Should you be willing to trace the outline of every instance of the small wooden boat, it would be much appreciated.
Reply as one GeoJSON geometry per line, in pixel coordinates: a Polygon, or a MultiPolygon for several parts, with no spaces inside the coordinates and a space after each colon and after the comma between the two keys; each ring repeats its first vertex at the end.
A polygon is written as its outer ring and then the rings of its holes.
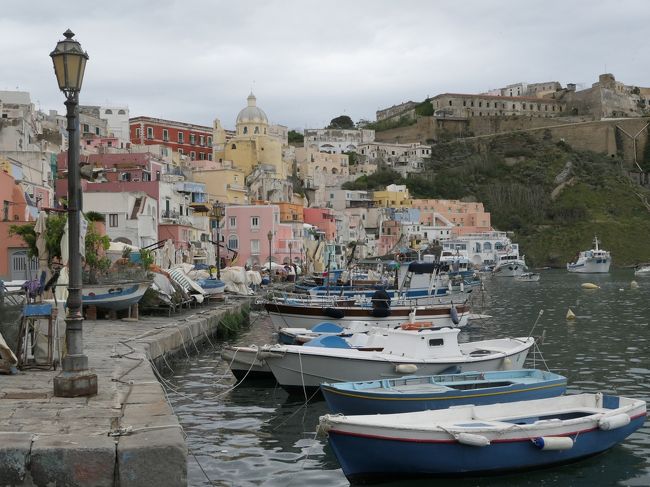
{"type": "Polygon", "coordinates": [[[83,284],[82,291],[82,301],[84,306],[94,306],[98,308],[109,309],[117,311],[127,309],[132,305],[138,303],[142,298],[144,294],[151,284],[149,280],[139,282],[127,282],[116,284],[83,284]]]}
{"type": "Polygon", "coordinates": [[[537,282],[539,281],[541,277],[539,273],[525,272],[527,273],[524,273],[519,276],[515,276],[515,280],[522,282],[537,282]]]}
{"type": "Polygon", "coordinates": [[[416,376],[358,382],[326,383],[321,384],[321,391],[331,412],[350,415],[355,414],[382,414],[401,413],[446,408],[457,405],[470,404],[478,405],[539,399],[561,395],[565,392],[567,381],[565,377],[550,372],[532,369],[514,370],[515,371],[471,372],[456,374],[425,376],[416,376]]]}
{"type": "Polygon", "coordinates": [[[646,415],[646,401],[598,393],[563,396],[551,398],[481,406],[469,405],[448,409],[396,414],[349,416],[328,414],[320,418],[320,430],[328,433],[330,444],[347,478],[352,483],[395,478],[497,474],[501,472],[538,468],[575,461],[605,451],[619,443],[643,425],[646,415]]]}

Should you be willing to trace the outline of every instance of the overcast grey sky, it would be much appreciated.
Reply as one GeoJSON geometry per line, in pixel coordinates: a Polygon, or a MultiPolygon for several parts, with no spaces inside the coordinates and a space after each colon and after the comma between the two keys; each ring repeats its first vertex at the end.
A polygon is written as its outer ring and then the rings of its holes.
{"type": "Polygon", "coordinates": [[[0,18],[0,89],[28,91],[41,108],[63,110],[63,95],[58,92],[49,54],[68,27],[72,30],[90,56],[81,97],[81,104],[128,104],[132,116],[144,115],[208,125],[217,117],[226,128],[234,128],[235,118],[252,87],[269,120],[293,128],[322,127],[337,115],[348,114],[353,120],[374,119],[376,110],[409,100],[417,101],[444,92],[475,93],[521,81],[532,82],[546,81],[573,82],[590,86],[602,72],[610,72],[626,84],[650,86],[648,46],[650,39],[650,2],[644,0],[592,1],[547,0],[542,2],[483,0],[427,1],[315,1],[117,0],[110,2],[31,0],[3,0],[0,18]]]}

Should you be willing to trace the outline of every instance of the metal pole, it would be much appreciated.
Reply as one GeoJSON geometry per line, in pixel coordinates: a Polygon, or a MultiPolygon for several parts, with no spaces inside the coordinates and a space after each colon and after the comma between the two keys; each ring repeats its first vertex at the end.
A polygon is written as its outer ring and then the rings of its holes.
{"type": "Polygon", "coordinates": [[[269,235],[269,279],[272,280],[272,275],[273,277],[272,270],[272,237],[270,233],[269,235]]]}
{"type": "Polygon", "coordinates": [[[216,220],[217,240],[216,256],[217,274],[217,279],[220,279],[221,276],[220,271],[220,219],[218,216],[216,220]]]}
{"type": "Polygon", "coordinates": [[[69,277],[66,321],[66,355],[62,360],[62,373],[54,378],[54,395],[60,397],[88,396],[97,394],[97,376],[88,372],[88,358],[83,352],[83,344],[82,329],[83,325],[82,302],[82,267],[80,249],[80,226],[82,215],[82,197],[79,162],[79,147],[80,141],[78,111],[78,93],[74,92],[70,95],[65,103],[67,110],[67,128],[69,137],[68,152],[68,220],[69,240],[68,244],[69,254],[69,277]]]}

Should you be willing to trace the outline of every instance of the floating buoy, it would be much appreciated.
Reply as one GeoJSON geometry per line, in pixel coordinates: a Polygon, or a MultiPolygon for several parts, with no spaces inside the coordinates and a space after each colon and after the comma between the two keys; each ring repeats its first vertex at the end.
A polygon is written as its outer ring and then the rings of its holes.
{"type": "Polygon", "coordinates": [[[417,365],[413,364],[400,364],[395,367],[395,368],[396,373],[403,374],[411,374],[416,373],[418,369],[417,365]]]}
{"type": "Polygon", "coordinates": [[[600,286],[597,285],[593,283],[584,283],[580,286],[584,289],[600,289],[600,286]]]}
{"type": "Polygon", "coordinates": [[[556,450],[565,450],[573,448],[574,443],[573,439],[569,437],[538,437],[531,440],[535,446],[543,450],[549,451],[556,450]]]}
{"type": "Polygon", "coordinates": [[[566,320],[575,320],[576,316],[570,308],[569,308],[566,315],[566,320]]]}
{"type": "Polygon", "coordinates": [[[639,286],[637,282],[638,281],[633,280],[632,282],[631,280],[630,287],[632,289],[637,289],[639,286]]]}
{"type": "Polygon", "coordinates": [[[455,439],[460,443],[472,446],[476,446],[480,447],[490,445],[490,440],[486,437],[481,435],[466,433],[461,433],[454,435],[455,439]]]}
{"type": "Polygon", "coordinates": [[[611,430],[619,428],[625,426],[629,424],[631,420],[630,416],[624,413],[611,416],[607,416],[600,419],[598,423],[599,428],[603,430],[611,430]]]}

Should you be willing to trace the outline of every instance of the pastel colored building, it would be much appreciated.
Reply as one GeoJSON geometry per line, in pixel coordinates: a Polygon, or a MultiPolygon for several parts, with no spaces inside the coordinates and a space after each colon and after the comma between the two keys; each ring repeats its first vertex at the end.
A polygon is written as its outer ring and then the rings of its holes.
{"type": "Polygon", "coordinates": [[[181,155],[187,156],[189,160],[212,160],[212,146],[213,138],[212,127],[142,116],[130,119],[130,139],[132,143],[150,145],[162,144],[181,155]]]}
{"type": "Polygon", "coordinates": [[[483,204],[479,202],[462,202],[458,200],[428,199],[414,199],[412,202],[412,207],[421,210],[421,223],[432,226],[437,214],[453,224],[455,228],[452,232],[454,236],[463,235],[469,233],[478,233],[492,231],[490,213],[485,211],[483,204]]]}
{"type": "Polygon", "coordinates": [[[411,201],[408,190],[405,185],[393,185],[386,186],[386,191],[374,191],[372,194],[373,201],[376,206],[387,208],[396,208],[411,207],[411,201]]]}
{"type": "Polygon", "coordinates": [[[322,232],[326,241],[334,241],[336,238],[336,221],[335,212],[329,208],[304,208],[303,212],[304,214],[304,222],[318,228],[320,232],[322,232]]]}
{"type": "Polygon", "coordinates": [[[206,187],[206,191],[213,199],[230,204],[239,205],[248,203],[247,189],[245,183],[245,175],[244,171],[240,169],[227,167],[211,168],[205,168],[193,170],[193,179],[197,182],[203,183],[206,187]]]}
{"type": "Polygon", "coordinates": [[[2,211],[0,220],[0,239],[2,243],[0,247],[0,279],[9,280],[28,279],[30,271],[37,271],[33,260],[27,259],[26,245],[22,238],[16,235],[9,236],[9,228],[13,225],[21,225],[33,220],[30,214],[24,192],[15,179],[7,171],[0,171],[0,199],[2,199],[2,211]]]}

